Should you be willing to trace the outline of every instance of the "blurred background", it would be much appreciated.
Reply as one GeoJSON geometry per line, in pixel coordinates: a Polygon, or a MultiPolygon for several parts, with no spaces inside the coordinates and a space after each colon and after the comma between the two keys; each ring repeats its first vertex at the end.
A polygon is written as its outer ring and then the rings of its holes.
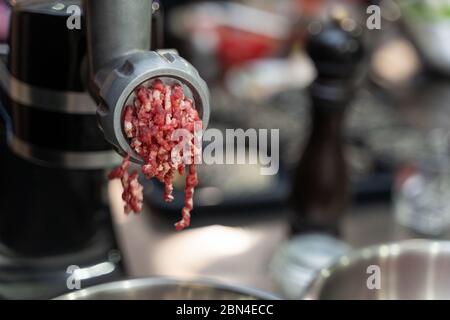
{"type": "MultiPolygon", "coordinates": [[[[211,118],[209,128],[280,129],[280,170],[276,176],[260,176],[260,165],[199,165],[200,184],[195,194],[191,228],[177,234],[173,228],[183,204],[183,179],[176,180],[175,201],[169,205],[163,202],[163,187],[154,181],[145,181],[145,209],[142,215],[128,216],[123,214],[120,182],[114,181],[101,185],[106,215],[87,225],[95,230],[108,224],[108,244],[101,255],[108,265],[72,257],[71,264],[84,266],[92,272],[86,279],[101,275],[94,283],[110,280],[101,276],[108,274],[114,279],[154,276],[164,276],[187,280],[205,278],[233,285],[251,287],[291,299],[302,298],[307,287],[319,270],[347,252],[372,245],[415,238],[444,240],[450,237],[450,41],[450,1],[376,0],[278,0],[191,1],[163,0],[153,2],[153,48],[174,48],[197,68],[210,87],[211,99],[211,118]],[[381,29],[369,27],[371,19],[379,19],[381,29]],[[376,4],[380,14],[367,9],[376,4]]],[[[2,204],[0,214],[0,294],[6,298],[39,297],[47,279],[39,272],[40,284],[22,275],[39,269],[49,277],[53,256],[91,248],[94,231],[87,233],[78,245],[47,250],[47,241],[37,242],[48,227],[41,222],[49,213],[22,213],[36,208],[10,207],[2,204]],[[26,225],[36,225],[32,233],[26,225]],[[45,262],[35,266],[37,260],[45,262]]],[[[2,127],[2,161],[4,178],[0,178],[0,202],[26,202],[37,197],[48,204],[53,199],[46,191],[36,196],[35,190],[48,179],[49,184],[72,180],[77,173],[42,174],[32,168],[19,178],[20,184],[14,189],[5,171],[13,172],[23,157],[7,150],[7,132],[29,132],[15,129],[22,125],[16,111],[8,112],[10,101],[5,97],[2,127]]],[[[5,63],[13,71],[11,51],[17,49],[19,41],[11,41],[18,31],[9,32],[12,2],[0,1],[0,41],[5,63]]],[[[69,190],[71,199],[64,202],[48,223],[56,222],[77,195],[87,191],[81,183],[69,190]]],[[[68,215],[73,222],[84,207],[80,206],[68,215]]],[[[47,290],[49,296],[68,291],[60,288],[47,290]]],[[[58,239],[72,235],[61,231],[53,235],[58,239]]],[[[89,186],[97,181],[89,175],[89,186]]],[[[36,43],[28,50],[40,50],[36,43]]],[[[93,202],[85,198],[90,211],[93,202]]],[[[32,81],[43,73],[28,77],[32,81]]],[[[55,61],[42,59],[44,65],[55,61]]],[[[102,178],[107,168],[98,172],[102,178]]]]}

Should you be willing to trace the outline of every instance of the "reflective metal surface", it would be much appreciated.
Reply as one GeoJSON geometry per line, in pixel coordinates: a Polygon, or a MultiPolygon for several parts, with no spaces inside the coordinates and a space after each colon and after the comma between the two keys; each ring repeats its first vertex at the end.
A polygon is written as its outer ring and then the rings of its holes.
{"type": "Polygon", "coordinates": [[[94,101],[87,92],[59,91],[36,87],[21,81],[10,74],[4,63],[0,60],[0,85],[8,94],[12,100],[26,107],[33,107],[55,112],[73,114],[88,115],[95,114],[97,108],[94,101]]]}
{"type": "Polygon", "coordinates": [[[311,233],[308,234],[296,236],[284,242],[276,252],[271,262],[270,267],[272,275],[277,286],[286,298],[291,299],[297,299],[303,295],[311,282],[315,279],[317,271],[329,266],[339,257],[351,251],[351,247],[330,235],[323,233],[311,233]]]}
{"type": "Polygon", "coordinates": [[[114,150],[84,152],[66,151],[59,151],[46,149],[34,146],[20,139],[14,135],[11,135],[9,145],[16,155],[37,164],[45,166],[52,166],[70,169],[84,169],[88,170],[95,169],[102,169],[106,167],[111,167],[120,163],[121,158],[114,150]]]}
{"type": "Polygon", "coordinates": [[[109,283],[92,287],[64,295],[56,298],[56,300],[175,300],[179,299],[186,300],[271,300],[277,299],[276,297],[256,290],[224,285],[208,281],[181,281],[165,278],[143,278],[109,283]]]}
{"type": "Polygon", "coordinates": [[[425,300],[438,299],[450,299],[450,241],[414,240],[408,240],[403,242],[369,247],[341,257],[332,267],[321,270],[318,276],[309,289],[305,299],[358,299],[381,300],[414,299],[425,300]]]}

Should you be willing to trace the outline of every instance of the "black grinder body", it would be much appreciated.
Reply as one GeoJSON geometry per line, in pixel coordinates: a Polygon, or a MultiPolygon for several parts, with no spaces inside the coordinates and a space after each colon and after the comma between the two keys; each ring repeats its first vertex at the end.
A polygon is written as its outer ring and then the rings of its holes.
{"type": "Polygon", "coordinates": [[[84,77],[87,73],[86,52],[86,36],[83,28],[68,28],[67,21],[70,15],[67,9],[71,4],[81,8],[79,1],[63,1],[56,5],[51,2],[32,3],[15,7],[12,11],[9,41],[9,54],[1,60],[11,77],[3,83],[10,83],[10,88],[0,87],[3,111],[5,122],[1,124],[0,163],[0,259],[0,286],[0,296],[6,294],[2,292],[2,280],[16,279],[31,284],[43,274],[46,280],[41,282],[50,287],[41,293],[45,296],[34,295],[29,292],[12,298],[47,298],[69,290],[66,286],[66,269],[70,266],[89,267],[107,262],[113,265],[111,272],[92,281],[105,281],[121,274],[121,265],[112,225],[107,192],[107,170],[117,164],[119,158],[105,140],[97,124],[95,105],[86,92],[84,77]]]}

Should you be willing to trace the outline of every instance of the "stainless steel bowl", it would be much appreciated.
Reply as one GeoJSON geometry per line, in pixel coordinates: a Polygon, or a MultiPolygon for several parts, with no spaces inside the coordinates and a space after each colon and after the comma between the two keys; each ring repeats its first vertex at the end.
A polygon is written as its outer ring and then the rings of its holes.
{"type": "Polygon", "coordinates": [[[327,300],[344,299],[390,300],[403,299],[417,299],[421,300],[442,299],[450,299],[450,241],[413,240],[409,240],[404,242],[375,246],[353,252],[338,259],[338,261],[330,267],[320,271],[318,276],[307,289],[306,299],[323,299],[327,300]]]}
{"type": "Polygon", "coordinates": [[[183,281],[165,278],[144,278],[114,282],[95,286],[77,291],[55,298],[55,300],[179,300],[276,300],[278,298],[267,293],[252,289],[225,285],[210,281],[183,281]]]}

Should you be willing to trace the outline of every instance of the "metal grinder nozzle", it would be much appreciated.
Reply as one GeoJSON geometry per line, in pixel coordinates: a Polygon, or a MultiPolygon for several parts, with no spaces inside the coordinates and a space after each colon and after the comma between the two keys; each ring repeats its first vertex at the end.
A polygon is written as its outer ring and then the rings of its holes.
{"type": "Polygon", "coordinates": [[[210,110],[209,101],[209,93],[206,83],[202,80],[197,71],[193,66],[174,52],[165,51],[161,52],[148,51],[135,53],[122,60],[117,66],[108,71],[106,76],[103,80],[99,91],[100,103],[97,113],[99,117],[99,122],[106,139],[117,148],[118,152],[123,155],[130,154],[130,159],[134,162],[141,163],[142,159],[132,150],[127,139],[124,134],[122,123],[122,118],[123,112],[129,98],[133,93],[136,87],[152,79],[158,78],[175,80],[189,89],[200,117],[202,119],[203,129],[206,129],[209,121],[210,110]]]}

